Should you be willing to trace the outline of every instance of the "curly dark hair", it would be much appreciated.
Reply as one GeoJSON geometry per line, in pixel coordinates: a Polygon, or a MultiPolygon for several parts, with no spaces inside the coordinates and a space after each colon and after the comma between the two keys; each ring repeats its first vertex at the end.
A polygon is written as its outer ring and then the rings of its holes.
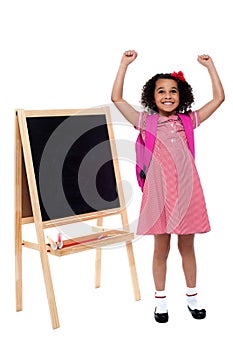
{"type": "Polygon", "coordinates": [[[183,81],[173,76],[172,77],[170,73],[159,73],[154,76],[149,80],[146,83],[142,88],[141,101],[142,106],[151,109],[156,112],[158,112],[158,109],[155,103],[154,98],[154,93],[155,87],[157,80],[162,79],[170,79],[175,80],[178,84],[180,103],[177,109],[178,114],[179,113],[187,113],[191,108],[192,103],[194,102],[194,98],[192,90],[192,87],[185,81],[183,81]]]}

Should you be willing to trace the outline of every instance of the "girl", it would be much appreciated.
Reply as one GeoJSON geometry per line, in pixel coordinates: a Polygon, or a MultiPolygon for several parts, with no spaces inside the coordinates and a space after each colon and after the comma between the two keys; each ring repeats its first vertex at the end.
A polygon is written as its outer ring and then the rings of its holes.
{"type": "Polygon", "coordinates": [[[210,227],[203,192],[194,161],[194,150],[193,129],[212,115],[225,99],[223,88],[214,64],[209,55],[200,55],[197,59],[200,64],[207,68],[211,80],[213,95],[212,99],[198,110],[193,112],[190,108],[194,100],[191,86],[187,83],[182,72],[155,75],[145,84],[142,90],[141,102],[146,111],[140,113],[123,98],[123,86],[128,65],[136,59],[137,53],[132,49],[123,54],[118,72],[113,86],[111,99],[127,120],[140,130],[143,138],[145,135],[146,121],[150,111],[158,114],[158,120],[155,145],[153,154],[144,185],[137,234],[154,234],[153,278],[154,276],[156,305],[154,315],[156,322],[164,323],[168,321],[168,313],[165,288],[167,259],[170,247],[171,233],[178,235],[178,248],[181,255],[183,269],[187,287],[187,307],[194,319],[203,319],[206,315],[206,310],[200,307],[198,303],[196,287],[196,263],[194,247],[194,241],[195,233],[202,233],[210,231],[210,227]],[[191,126],[191,133],[186,130],[184,121],[191,126]]]}

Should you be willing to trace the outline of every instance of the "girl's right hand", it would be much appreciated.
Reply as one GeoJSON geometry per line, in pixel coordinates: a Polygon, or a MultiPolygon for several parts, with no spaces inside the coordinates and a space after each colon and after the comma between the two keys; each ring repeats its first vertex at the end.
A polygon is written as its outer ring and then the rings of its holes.
{"type": "Polygon", "coordinates": [[[123,64],[127,65],[127,66],[134,61],[137,57],[137,52],[133,50],[128,50],[126,51],[125,51],[122,57],[121,62],[123,64]]]}

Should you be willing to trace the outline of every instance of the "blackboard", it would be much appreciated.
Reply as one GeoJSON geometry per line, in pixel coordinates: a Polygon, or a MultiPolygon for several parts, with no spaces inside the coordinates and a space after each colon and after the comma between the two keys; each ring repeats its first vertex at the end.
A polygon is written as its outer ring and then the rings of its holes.
{"type": "Polygon", "coordinates": [[[95,287],[100,288],[102,247],[125,243],[127,251],[134,292],[135,300],[140,300],[140,294],[132,244],[135,235],[129,231],[129,225],[121,180],[116,147],[109,107],[87,109],[35,110],[16,110],[15,127],[15,260],[16,310],[21,312],[23,304],[22,294],[22,246],[40,252],[40,257],[53,329],[60,327],[50,268],[48,254],[60,257],[92,249],[96,249],[95,268],[95,287]],[[93,234],[77,230],[77,236],[63,240],[60,230],[56,241],[46,234],[48,228],[71,224],[89,220],[97,220],[96,226],[92,226],[93,234]],[[112,229],[103,227],[103,218],[114,215],[121,215],[122,229],[112,229]],[[23,238],[23,225],[35,223],[37,241],[23,238]],[[63,244],[59,244],[61,238],[63,244]]]}
{"type": "Polygon", "coordinates": [[[35,176],[37,187],[42,220],[45,221],[70,217],[76,215],[91,213],[120,207],[114,163],[109,135],[107,122],[105,114],[83,114],[85,115],[27,116],[26,121],[35,176]]]}

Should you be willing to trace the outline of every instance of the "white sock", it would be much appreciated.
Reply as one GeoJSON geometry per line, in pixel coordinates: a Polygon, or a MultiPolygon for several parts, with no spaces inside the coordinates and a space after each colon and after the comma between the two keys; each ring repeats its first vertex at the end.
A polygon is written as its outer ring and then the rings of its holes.
{"type": "Polygon", "coordinates": [[[156,313],[167,313],[168,310],[167,307],[166,293],[164,289],[163,291],[157,291],[155,292],[156,306],[156,313]]]}
{"type": "Polygon", "coordinates": [[[195,309],[200,310],[202,309],[201,305],[198,303],[197,296],[198,292],[197,294],[196,288],[188,288],[187,291],[186,295],[187,297],[187,303],[189,307],[193,310],[195,309]]]}

